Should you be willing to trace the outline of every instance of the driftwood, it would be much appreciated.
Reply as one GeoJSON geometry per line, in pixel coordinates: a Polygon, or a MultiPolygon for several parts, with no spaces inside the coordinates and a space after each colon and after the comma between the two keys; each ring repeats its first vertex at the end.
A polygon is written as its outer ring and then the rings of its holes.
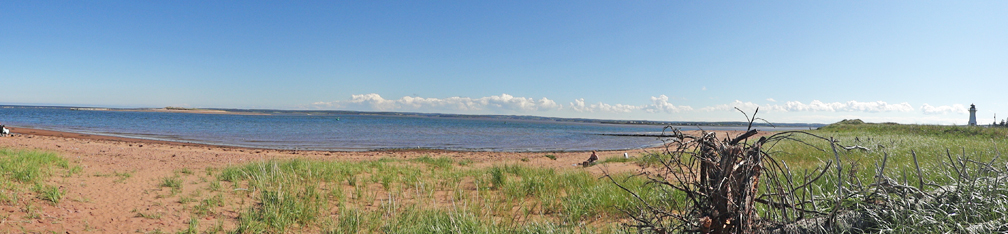
{"type": "Polygon", "coordinates": [[[994,162],[1001,156],[996,148],[997,157],[988,162],[968,158],[965,152],[955,158],[948,149],[944,155],[948,162],[943,164],[947,178],[953,180],[942,186],[926,181],[915,151],[911,151],[916,178],[907,178],[907,171],[902,171],[903,180],[886,177],[889,154],[884,152],[881,163],[876,165],[874,182],[864,183],[856,176],[854,167],[844,168],[838,149],[870,151],[865,146],[842,146],[834,139],[799,131],[782,132],[750,141],[759,131],[750,130],[738,136],[718,139],[714,133],[704,131],[699,135],[685,134],[677,129],[666,127],[665,148],[660,166],[641,171],[669,200],[652,203],[622,186],[611,177],[607,177],[635,198],[637,206],[624,211],[633,221],[628,226],[642,233],[818,233],[933,232],[937,230],[951,230],[956,233],[1008,233],[1008,216],[1000,215],[974,216],[950,225],[937,221],[932,225],[940,228],[916,230],[918,223],[907,224],[909,217],[945,216],[940,220],[960,219],[962,212],[989,211],[992,205],[1002,208],[1008,207],[1008,164],[1003,168],[994,162]],[[801,135],[828,142],[832,153],[834,157],[823,166],[797,174],[783,161],[776,160],[763,148],[781,140],[792,140],[816,147],[795,137],[801,135]],[[836,187],[835,192],[821,187],[825,182],[836,187]],[[685,197],[681,199],[670,199],[676,196],[685,197]]]}
{"type": "MultiPolygon", "coordinates": [[[[667,127],[661,135],[665,136],[665,156],[658,170],[642,170],[652,183],[676,191],[686,197],[684,201],[659,205],[649,204],[637,194],[625,189],[637,198],[639,206],[632,210],[624,211],[635,221],[630,226],[642,232],[664,233],[675,232],[700,233],[760,233],[813,217],[829,215],[817,209],[810,193],[810,185],[824,176],[829,166],[815,169],[800,176],[795,176],[785,162],[776,161],[762,149],[765,144],[786,139],[793,140],[794,134],[809,134],[804,132],[783,132],[749,141],[760,132],[750,127],[744,134],[719,140],[713,132],[702,132],[699,136],[686,134],[672,127],[667,127]],[[757,205],[764,206],[759,211],[757,205]]],[[[750,124],[759,118],[746,116],[750,124]]]]}
{"type": "Polygon", "coordinates": [[[843,147],[844,149],[848,151],[852,150],[857,149],[865,151],[871,151],[871,149],[858,145],[853,145],[855,146],[849,146],[843,147]]]}
{"type": "MultiPolygon", "coordinates": [[[[997,157],[989,162],[980,162],[967,156],[964,151],[961,157],[953,157],[949,150],[945,153],[947,178],[955,180],[943,186],[926,182],[915,151],[911,151],[916,178],[908,180],[906,170],[902,171],[903,180],[885,177],[889,154],[885,153],[875,172],[874,182],[864,183],[856,176],[854,167],[845,167],[838,149],[872,151],[863,145],[843,146],[837,140],[799,131],[786,131],[750,140],[760,132],[752,128],[737,136],[718,139],[714,133],[702,131],[700,135],[691,135],[668,126],[661,135],[666,147],[658,166],[641,170],[641,175],[657,186],[662,200],[647,199],[624,187],[609,175],[605,177],[633,196],[636,205],[623,211],[633,220],[627,225],[641,233],[853,233],[894,231],[903,232],[927,232],[937,230],[953,230],[958,233],[1008,233],[1008,216],[994,215],[967,218],[963,223],[956,223],[950,228],[940,221],[933,222],[940,228],[915,230],[917,223],[907,224],[910,216],[924,219],[941,214],[946,220],[958,219],[957,212],[972,212],[991,208],[985,204],[993,204],[1008,208],[1008,163],[1003,170],[993,162],[1001,156],[996,147],[997,157]],[[763,149],[783,140],[796,141],[825,152],[833,152],[833,159],[814,169],[795,173],[786,162],[777,160],[763,149]],[[826,141],[829,148],[820,148],[801,139],[810,139],[826,141]]],[[[759,118],[746,116],[750,124],[759,118]]]]}

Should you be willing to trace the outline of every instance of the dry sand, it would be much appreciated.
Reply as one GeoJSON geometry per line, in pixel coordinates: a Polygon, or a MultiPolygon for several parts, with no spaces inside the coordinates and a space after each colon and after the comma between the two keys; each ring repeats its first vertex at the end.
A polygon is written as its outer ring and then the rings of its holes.
{"type": "MultiPolygon", "coordinates": [[[[160,230],[171,232],[186,228],[190,215],[183,204],[158,197],[168,189],[159,187],[160,180],[175,174],[177,170],[186,168],[201,176],[187,177],[186,184],[196,183],[196,178],[205,177],[205,168],[219,168],[263,160],[300,158],[305,159],[354,161],[376,159],[384,157],[406,159],[427,156],[471,160],[476,167],[510,163],[573,170],[586,170],[600,175],[604,169],[611,172],[637,170],[638,166],[628,163],[616,163],[584,168],[573,165],[588,158],[591,152],[520,153],[502,152],[468,152],[433,150],[401,150],[350,152],[300,151],[243,148],[124,138],[20,128],[12,128],[13,136],[0,137],[0,147],[16,149],[31,149],[55,152],[82,168],[82,172],[68,177],[52,176],[49,184],[59,184],[66,193],[62,201],[56,206],[31,197],[22,197],[18,205],[0,204],[0,233],[12,233],[50,231],[65,233],[96,232],[101,233],[144,233],[160,230]],[[164,214],[160,219],[139,218],[137,213],[164,214]],[[130,178],[117,177],[114,173],[131,173],[130,178]],[[555,154],[556,160],[546,159],[545,154],[555,154]],[[39,214],[41,218],[26,217],[32,212],[39,214]],[[32,204],[29,211],[24,204],[26,199],[32,204]]],[[[200,224],[211,225],[220,221],[232,225],[237,217],[237,211],[227,211],[209,218],[200,224]]],[[[624,153],[635,156],[647,151],[656,151],[660,148],[620,151],[599,151],[599,158],[622,157],[624,153]]],[[[182,193],[198,190],[189,185],[182,193]]],[[[719,133],[737,135],[739,132],[719,133]]]]}

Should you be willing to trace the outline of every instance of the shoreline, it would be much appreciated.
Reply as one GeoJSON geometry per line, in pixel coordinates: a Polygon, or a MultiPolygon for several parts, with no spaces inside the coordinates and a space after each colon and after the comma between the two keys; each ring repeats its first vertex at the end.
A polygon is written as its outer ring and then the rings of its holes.
{"type": "MultiPolygon", "coordinates": [[[[299,149],[284,149],[228,145],[178,141],[115,136],[98,134],[81,133],[53,130],[7,126],[12,135],[17,134],[52,137],[68,138],[84,140],[94,140],[126,143],[149,144],[155,144],[176,146],[197,147],[208,147],[212,148],[267,151],[290,152],[294,153],[301,152],[346,153],[383,152],[415,152],[438,153],[498,153],[521,154],[566,153],[582,153],[596,151],[602,152],[629,151],[637,151],[663,148],[660,143],[650,147],[604,150],[571,150],[519,151],[475,150],[461,150],[445,149],[423,148],[381,148],[362,150],[337,150],[299,149]]],[[[646,134],[641,135],[637,134],[629,134],[625,135],[617,134],[612,134],[613,136],[632,137],[658,137],[658,135],[646,134]]],[[[746,131],[706,131],[719,134],[740,135],[746,131]]],[[[769,135],[777,131],[760,131],[755,137],[769,135]]],[[[689,130],[682,133],[697,135],[702,131],[696,130],[689,130]]]]}
{"type": "MultiPolygon", "coordinates": [[[[0,149],[51,152],[68,161],[77,172],[52,176],[49,182],[58,184],[65,197],[57,206],[35,199],[29,190],[26,198],[15,204],[0,203],[0,213],[10,214],[7,219],[0,220],[0,230],[23,230],[30,231],[63,230],[76,233],[89,230],[93,231],[118,233],[135,232],[152,232],[156,230],[181,230],[187,227],[191,206],[177,200],[184,196],[190,197],[207,186],[206,177],[225,168],[260,163],[281,162],[291,160],[348,162],[362,162],[389,159],[397,163],[418,163],[412,160],[447,158],[457,162],[465,162],[466,168],[484,168],[503,165],[517,165],[553,169],[560,171],[579,170],[599,176],[609,173],[635,173],[642,169],[632,161],[605,163],[587,167],[576,165],[589,158],[590,152],[483,152],[416,149],[403,149],[372,151],[314,151],[262,149],[128,138],[24,128],[11,128],[13,135],[0,138],[0,149]],[[182,190],[172,198],[161,183],[166,178],[180,178],[184,178],[182,190]],[[154,219],[142,217],[138,213],[151,214],[165,214],[164,218],[154,219]],[[30,212],[41,218],[31,218],[30,212]],[[32,211],[24,209],[30,204],[32,211]]],[[[636,158],[651,153],[663,151],[663,146],[641,149],[597,152],[599,160],[614,158],[622,159],[626,154],[636,158]]],[[[204,223],[221,223],[230,230],[236,224],[240,210],[221,208],[222,212],[205,218],[204,223]]],[[[737,135],[741,132],[718,132],[717,135],[737,135]]]]}
{"type": "Polygon", "coordinates": [[[234,149],[259,150],[279,150],[277,149],[261,148],[234,146],[209,144],[188,142],[151,139],[125,137],[96,134],[79,133],[62,131],[17,127],[7,127],[12,134],[17,134],[37,136],[65,138],[84,140],[92,140],[124,143],[147,144],[155,144],[176,146],[197,147],[212,147],[234,149]]]}
{"type": "MultiPolygon", "coordinates": [[[[545,150],[541,151],[531,150],[524,151],[518,150],[511,151],[499,150],[462,150],[448,149],[426,148],[386,148],[364,149],[357,150],[353,149],[334,149],[330,150],[312,149],[289,149],[245,146],[179,141],[128,137],[86,133],[81,133],[65,131],[20,127],[6,126],[12,134],[21,134],[42,136],[61,137],[88,140],[99,140],[123,142],[158,144],[185,146],[194,146],[257,150],[291,151],[332,152],[361,152],[410,151],[435,152],[441,153],[446,152],[481,152],[504,153],[548,153],[571,152],[590,152],[594,150],[545,150]]],[[[630,151],[644,149],[655,148],[659,146],[621,149],[601,150],[594,151],[630,151]]],[[[626,135],[625,137],[643,137],[636,135],[626,135]]],[[[735,131],[716,131],[719,132],[737,132],[735,131]]],[[[694,130],[682,132],[700,132],[694,130]]],[[[649,135],[645,137],[653,137],[649,135]]]]}

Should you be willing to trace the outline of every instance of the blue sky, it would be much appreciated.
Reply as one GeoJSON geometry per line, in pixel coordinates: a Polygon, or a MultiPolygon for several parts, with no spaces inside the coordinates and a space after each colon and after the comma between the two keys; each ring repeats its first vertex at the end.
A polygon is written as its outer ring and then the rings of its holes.
{"type": "Polygon", "coordinates": [[[851,2],[576,1],[568,2],[527,1],[317,2],[284,3],[240,1],[236,2],[150,1],[40,2],[0,2],[0,104],[148,107],[175,106],[221,108],[318,109],[524,115],[677,121],[742,120],[734,106],[748,111],[760,107],[760,116],[774,122],[832,122],[853,117],[875,122],[965,124],[969,103],[977,103],[980,123],[991,123],[996,112],[1008,118],[1008,21],[1008,2],[919,2],[913,1],[851,2]]]}

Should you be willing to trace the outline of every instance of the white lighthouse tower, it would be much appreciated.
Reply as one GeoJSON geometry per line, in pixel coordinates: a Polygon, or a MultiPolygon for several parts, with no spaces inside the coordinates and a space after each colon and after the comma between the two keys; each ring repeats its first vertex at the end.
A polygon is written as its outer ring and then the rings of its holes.
{"type": "Polygon", "coordinates": [[[974,104],[971,104],[971,108],[969,109],[970,115],[969,121],[968,124],[970,126],[975,126],[977,125],[976,118],[976,111],[977,111],[974,104]]]}

